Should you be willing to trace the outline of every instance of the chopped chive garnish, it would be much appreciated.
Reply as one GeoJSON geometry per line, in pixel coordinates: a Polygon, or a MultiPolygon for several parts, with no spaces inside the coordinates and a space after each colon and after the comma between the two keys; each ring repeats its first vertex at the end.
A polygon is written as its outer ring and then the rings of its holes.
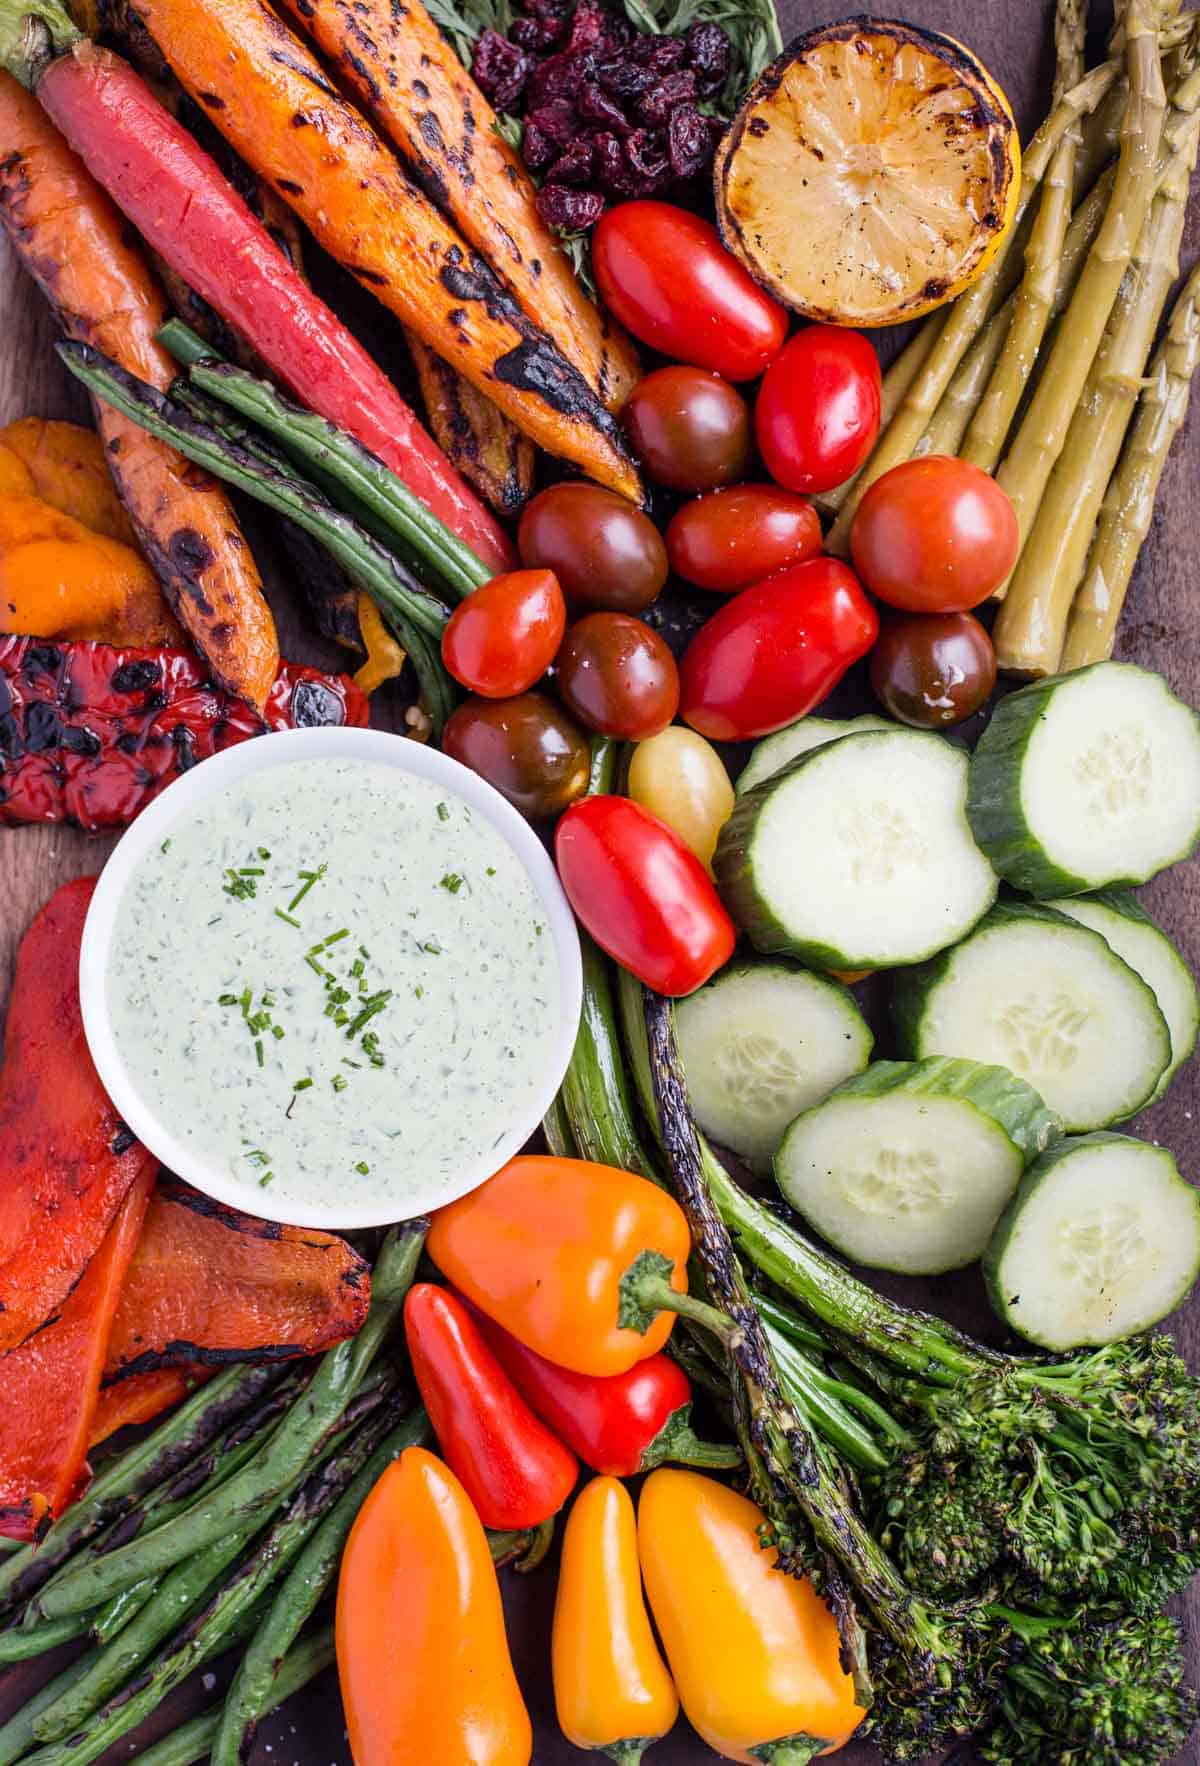
{"type": "Polygon", "coordinates": [[[255,1149],[244,1155],[247,1159],[254,1163],[267,1166],[270,1162],[270,1155],[262,1149],[255,1149]]]}
{"type": "Polygon", "coordinates": [[[414,995],[419,1001],[424,995],[424,988],[419,984],[414,987],[414,995]]]}
{"type": "Polygon", "coordinates": [[[342,928],[333,934],[328,936],[323,942],[323,947],[328,948],[343,939],[349,936],[349,928],[342,928]]]}
{"type": "Polygon", "coordinates": [[[333,1015],[335,1026],[342,1027],[349,1021],[349,1015],[344,1008],[338,1008],[333,1015]]]}
{"type": "Polygon", "coordinates": [[[301,871],[299,875],[301,879],[301,886],[292,899],[288,904],[289,911],[293,911],[316,883],[326,874],[327,864],[323,862],[318,867],[316,871],[301,871]]]}
{"type": "Polygon", "coordinates": [[[252,998],[251,991],[248,987],[243,990],[238,1002],[240,1006],[244,1017],[248,1019],[250,1015],[250,1010],[252,998]]]}
{"type": "Polygon", "coordinates": [[[266,861],[271,858],[271,854],[269,850],[261,846],[257,848],[257,855],[261,860],[266,861]]]}
{"type": "Polygon", "coordinates": [[[237,875],[241,877],[256,877],[264,875],[265,873],[262,867],[243,867],[238,870],[237,875]]]}
{"type": "Polygon", "coordinates": [[[352,1021],[346,1035],[352,1039],[373,1016],[382,1011],[392,997],[391,989],[385,989],[370,996],[364,1003],[357,1015],[352,1021]]]}
{"type": "Polygon", "coordinates": [[[448,805],[444,801],[437,804],[436,811],[439,820],[444,822],[449,819],[450,813],[448,805]]]}
{"type": "Polygon", "coordinates": [[[347,1058],[345,1065],[355,1070],[361,1070],[361,1063],[348,1059],[347,1058]]]}
{"type": "Polygon", "coordinates": [[[305,962],[319,975],[325,976],[329,973],[320,962],[315,954],[311,951],[305,955],[305,962]]]}
{"type": "Polygon", "coordinates": [[[359,955],[365,960],[370,960],[370,953],[365,946],[361,945],[358,947],[359,951],[359,955]]]}
{"type": "Polygon", "coordinates": [[[496,875],[496,868],[492,866],[488,866],[486,869],[486,874],[488,877],[492,877],[496,875]]]}
{"type": "Polygon", "coordinates": [[[264,1049],[262,1039],[256,1039],[255,1044],[255,1049],[257,1064],[260,1068],[264,1066],[264,1049]]]}
{"type": "Polygon", "coordinates": [[[259,1187],[267,1187],[273,1180],[275,1175],[272,1171],[268,1171],[259,1179],[259,1187]]]}
{"type": "Polygon", "coordinates": [[[443,954],[443,949],[437,941],[433,939],[429,939],[419,943],[418,948],[430,955],[439,955],[443,954]]]}
{"type": "Polygon", "coordinates": [[[170,850],[172,843],[171,837],[167,837],[161,844],[160,850],[164,855],[170,850]]]}
{"type": "Polygon", "coordinates": [[[234,899],[253,899],[256,895],[257,886],[252,876],[244,877],[232,868],[226,868],[226,874],[230,880],[223,888],[223,892],[234,899]]]}
{"type": "Polygon", "coordinates": [[[235,1006],[239,1003],[238,996],[230,993],[224,993],[218,997],[218,1004],[223,1007],[235,1006]]]}
{"type": "Polygon", "coordinates": [[[293,1092],[298,1093],[311,1088],[314,1083],[312,1077],[305,1077],[293,1083],[293,1092]]]}
{"type": "Polygon", "coordinates": [[[293,916],[281,908],[277,907],[274,910],[276,916],[293,927],[298,929],[301,925],[301,922],[293,916]]]}
{"type": "Polygon", "coordinates": [[[334,1075],[332,1082],[332,1087],[335,1092],[339,1093],[347,1089],[349,1083],[341,1073],[334,1075]]]}
{"type": "Polygon", "coordinates": [[[272,1036],[277,1040],[282,1040],[285,1036],[285,1031],[283,1027],[279,1025],[272,1025],[271,1030],[272,1036]]]}
{"type": "Polygon", "coordinates": [[[364,964],[361,958],[357,958],[351,966],[349,973],[351,978],[357,979],[363,976],[364,972],[364,964]]]}
{"type": "Polygon", "coordinates": [[[262,997],[261,1002],[262,1008],[270,1008],[274,1006],[276,1002],[273,994],[268,991],[264,991],[262,997]]]}
{"type": "Polygon", "coordinates": [[[452,894],[457,894],[463,885],[464,878],[459,873],[447,873],[442,876],[439,886],[452,894]]]}
{"type": "Polygon", "coordinates": [[[355,1170],[362,1175],[368,1175],[370,1171],[369,1163],[360,1160],[355,1166],[355,1170]]]}

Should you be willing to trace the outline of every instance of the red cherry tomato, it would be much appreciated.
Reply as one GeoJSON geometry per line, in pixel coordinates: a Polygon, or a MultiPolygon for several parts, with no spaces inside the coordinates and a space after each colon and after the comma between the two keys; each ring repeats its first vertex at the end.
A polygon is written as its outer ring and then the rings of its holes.
{"type": "Polygon", "coordinates": [[[673,516],[665,535],[671,569],[693,585],[719,593],[733,593],[819,553],[822,541],[820,522],[815,509],[799,495],[772,485],[745,484],[714,492],[686,504],[673,516]]]}
{"type": "Polygon", "coordinates": [[[946,455],[929,455],[904,462],[884,474],[865,493],[852,524],[850,542],[853,562],[867,588],[890,605],[908,612],[963,612],[983,602],[1006,579],[1018,557],[1020,538],[1016,514],[1007,495],[987,473],[971,463],[946,455]]]}
{"type": "Polygon", "coordinates": [[[822,556],[793,567],[746,590],[722,606],[692,640],[681,663],[681,717],[710,740],[731,741],[763,736],[806,714],[825,697],[850,666],[869,650],[879,631],[878,616],[852,571],[839,561],[822,556]]]}
{"type": "Polygon", "coordinates": [[[565,601],[555,575],[549,570],[524,570],[499,574],[474,592],[454,610],[442,636],[442,658],[451,675],[470,690],[486,698],[503,698],[519,695],[535,684],[548,669],[561,643],[566,621],[565,601]]]}
{"type": "Polygon", "coordinates": [[[765,373],[755,409],[756,439],[767,470],[780,484],[794,491],[814,494],[834,489],[857,471],[873,448],[880,426],[881,374],[878,357],[870,340],[860,332],[829,325],[813,325],[792,337],[765,373]]]}
{"type": "Polygon", "coordinates": [[[619,963],[656,991],[675,998],[694,991],[731,957],[737,933],[703,865],[668,827],[631,799],[604,795],[585,798],[568,809],[555,830],[555,855],[562,884],[575,913],[595,941],[619,963]]]}
{"type": "Polygon", "coordinates": [[[674,657],[662,638],[637,618],[617,613],[593,613],[575,623],[568,631],[555,665],[558,692],[571,713],[588,727],[603,734],[628,740],[641,740],[657,733],[673,722],[679,704],[679,676],[674,657]]]}
{"type": "Polygon", "coordinates": [[[763,292],[722,244],[714,225],[669,203],[642,200],[620,203],[601,218],[592,235],[592,260],[600,292],[609,311],[637,338],[674,359],[711,370],[733,381],[756,378],[781,348],[788,328],[785,310],[763,292]]]}
{"type": "Polygon", "coordinates": [[[622,420],[635,455],[655,482],[680,491],[706,491],[734,482],[744,472],[750,449],[750,413],[745,401],[729,382],[705,369],[673,365],[653,371],[637,384],[622,410],[622,420]]]}

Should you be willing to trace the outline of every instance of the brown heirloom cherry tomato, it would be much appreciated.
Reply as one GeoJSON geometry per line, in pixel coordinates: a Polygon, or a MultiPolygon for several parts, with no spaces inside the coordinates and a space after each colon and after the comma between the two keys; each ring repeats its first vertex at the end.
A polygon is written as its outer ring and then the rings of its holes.
{"type": "Polygon", "coordinates": [[[550,487],[531,500],[521,517],[517,541],[523,565],[553,570],[566,598],[578,610],[641,611],[655,599],[667,578],[668,566],[665,545],[652,521],[622,497],[599,487],[581,483],[564,483],[550,487]]]}
{"type": "Polygon", "coordinates": [[[623,409],[621,417],[635,455],[654,481],[679,491],[706,491],[734,482],[745,470],[750,444],[750,411],[745,401],[729,382],[706,370],[684,366],[667,366],[646,375],[635,387],[623,409]]]}
{"type": "Polygon", "coordinates": [[[924,616],[896,615],[885,620],[869,660],[870,686],[889,713],[900,721],[921,728],[939,728],[959,722],[975,713],[989,696],[995,684],[997,665],[990,637],[978,620],[967,612],[924,616]]]}
{"type": "Polygon", "coordinates": [[[522,693],[537,682],[552,663],[565,631],[566,611],[562,593],[554,574],[546,569],[505,572],[484,584],[455,609],[442,636],[442,658],[450,674],[468,689],[487,698],[504,698],[522,693]]]}
{"type": "Polygon", "coordinates": [[[675,660],[664,641],[640,620],[618,613],[597,613],[586,616],[569,629],[556,662],[558,691],[573,715],[590,728],[608,736],[636,741],[654,735],[672,722],[679,704],[679,678],[675,660]]]}
{"type": "Polygon", "coordinates": [[[820,551],[822,540],[820,521],[814,508],[803,497],[772,485],[744,484],[712,492],[684,505],[672,518],[665,535],[671,569],[693,585],[718,593],[735,593],[783,569],[811,558],[820,551]]]}
{"type": "Polygon", "coordinates": [[[469,699],[454,712],[444,728],[443,751],[487,780],[522,813],[533,819],[553,817],[587,790],[590,767],[590,747],[587,738],[561,707],[540,693],[528,693],[508,700],[469,699]]]}
{"type": "Polygon", "coordinates": [[[853,562],[867,588],[882,600],[903,611],[918,613],[965,611],[984,601],[1006,578],[1016,561],[1020,544],[1017,518],[1008,496],[989,475],[970,462],[943,455],[929,455],[906,461],[883,474],[865,493],[851,528],[850,545],[853,562]]]}
{"type": "Polygon", "coordinates": [[[643,200],[620,203],[601,218],[592,237],[592,259],[600,292],[608,309],[634,336],[669,356],[740,381],[758,377],[782,345],[788,328],[785,309],[763,292],[723,245],[713,224],[670,203],[643,200]]]}
{"type": "Polygon", "coordinates": [[[770,476],[793,491],[816,494],[836,488],[861,467],[873,447],[880,425],[881,375],[875,348],[862,333],[830,325],[812,325],[791,338],[767,371],[756,402],[755,423],[759,449],[770,476]]]}

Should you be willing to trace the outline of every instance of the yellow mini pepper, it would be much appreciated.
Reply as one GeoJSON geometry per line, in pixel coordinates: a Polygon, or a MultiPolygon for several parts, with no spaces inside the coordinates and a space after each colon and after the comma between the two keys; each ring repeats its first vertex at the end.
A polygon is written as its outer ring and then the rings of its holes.
{"type": "Polygon", "coordinates": [[[565,1529],[552,1635],[552,1671],[558,1721],[564,1735],[577,1748],[605,1750],[619,1766],[637,1766],[645,1747],[669,1731],[678,1715],[678,1698],[655,1641],[642,1595],[634,1506],[624,1486],[614,1477],[597,1477],[578,1496],[565,1529]]]}
{"type": "Polygon", "coordinates": [[[806,1579],[797,1579],[775,1569],[777,1552],[758,1543],[764,1515],[753,1503],[717,1481],[688,1470],[662,1468],[652,1473],[642,1489],[638,1515],[638,1545],[647,1594],[686,1716],[703,1739],[723,1757],[753,1766],[797,1766],[842,1747],[866,1715],[856,1702],[852,1679],[841,1666],[837,1621],[806,1579]]]}

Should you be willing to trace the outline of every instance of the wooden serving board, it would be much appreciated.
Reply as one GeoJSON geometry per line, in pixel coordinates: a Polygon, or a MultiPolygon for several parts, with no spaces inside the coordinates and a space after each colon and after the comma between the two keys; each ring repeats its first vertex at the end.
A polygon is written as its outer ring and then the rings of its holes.
{"type": "MultiPolygon", "coordinates": [[[[1194,705],[1200,700],[1200,399],[1165,472],[1155,521],[1130,597],[1117,655],[1158,670],[1194,705]]],[[[979,53],[1003,83],[1026,135],[1044,113],[1052,72],[1050,32],[1054,0],[899,0],[893,10],[920,24],[960,37],[979,53]]],[[[20,274],[0,234],[0,423],[25,414],[82,418],[86,405],[52,356],[53,325],[39,293],[20,274]]],[[[0,830],[0,1018],[6,1002],[17,944],[33,915],[60,882],[100,868],[113,842],[61,828],[0,830]]],[[[514,1658],[535,1724],[535,1766],[564,1766],[590,1757],[563,1741],[555,1722],[549,1676],[549,1630],[555,1570],[549,1565],[527,1580],[505,1574],[514,1658]]],[[[343,1766],[349,1759],[335,1683],[329,1675],[302,1694],[265,1728],[255,1759],[259,1766],[343,1766]]],[[[1184,1170],[1200,1182],[1200,1091],[1195,1063],[1178,1077],[1168,1097],[1139,1121],[1138,1131],[1171,1147],[1184,1170]]],[[[1200,973],[1200,862],[1177,867],[1145,890],[1145,898],[1200,973]]],[[[936,1281],[895,1283],[895,1292],[993,1338],[997,1329],[975,1272],[936,1281]]],[[[275,598],[286,655],[327,665],[333,660],[280,590],[275,598]]],[[[648,1756],[655,1766],[702,1766],[716,1758],[683,1723],[648,1756]]],[[[854,11],[851,0],[781,0],[786,36],[854,11]]],[[[1199,1294],[1173,1323],[1192,1365],[1200,1367],[1200,1298],[1199,1294]]],[[[0,1720],[12,1710],[40,1676],[30,1669],[0,1678],[0,1720]]],[[[1193,1679],[1200,1679],[1200,1582],[1184,1604],[1196,1634],[1192,1641],[1193,1679]]],[[[1193,203],[1184,261],[1188,266],[1200,252],[1200,198],[1193,203]]],[[[170,1720],[138,1734],[142,1741],[204,1696],[185,1690],[170,1708],[170,1720]]],[[[879,1756],[858,1745],[840,1755],[846,1766],[867,1766],[879,1756]]],[[[1179,1766],[1200,1766],[1199,1739],[1179,1757],[1179,1766]]],[[[1098,46],[1109,21],[1103,16],[1094,22],[1098,46]]],[[[134,1758],[127,1743],[105,1759],[134,1758]]]]}

